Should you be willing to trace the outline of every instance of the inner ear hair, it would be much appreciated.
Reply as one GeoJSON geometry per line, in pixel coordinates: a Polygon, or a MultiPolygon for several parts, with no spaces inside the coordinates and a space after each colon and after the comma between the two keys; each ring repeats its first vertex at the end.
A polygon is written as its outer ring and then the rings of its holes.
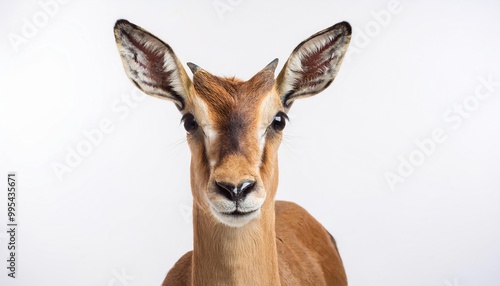
{"type": "Polygon", "coordinates": [[[350,24],[346,22],[340,22],[313,35],[299,44],[293,51],[277,78],[277,89],[283,104],[288,110],[295,99],[312,96],[324,90],[332,83],[338,72],[350,41],[352,30],[350,24]]]}
{"type": "Polygon", "coordinates": [[[170,46],[155,36],[138,26],[131,23],[126,20],[118,20],[115,25],[114,30],[115,38],[125,71],[131,81],[146,94],[164,99],[170,100],[174,102],[179,110],[183,110],[187,99],[187,93],[191,84],[191,81],[170,46]]]}

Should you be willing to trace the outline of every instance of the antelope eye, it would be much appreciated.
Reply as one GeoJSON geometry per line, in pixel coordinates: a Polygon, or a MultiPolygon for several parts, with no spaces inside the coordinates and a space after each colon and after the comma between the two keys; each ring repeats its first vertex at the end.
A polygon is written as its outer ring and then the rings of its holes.
{"type": "Polygon", "coordinates": [[[198,126],[199,126],[194,117],[191,113],[186,113],[182,118],[183,124],[185,129],[187,133],[191,134],[195,132],[198,128],[198,126]]]}
{"type": "Polygon", "coordinates": [[[286,119],[288,119],[287,115],[283,112],[282,113],[281,111],[276,114],[272,123],[272,128],[276,131],[281,131],[285,128],[286,124],[286,119]]]}

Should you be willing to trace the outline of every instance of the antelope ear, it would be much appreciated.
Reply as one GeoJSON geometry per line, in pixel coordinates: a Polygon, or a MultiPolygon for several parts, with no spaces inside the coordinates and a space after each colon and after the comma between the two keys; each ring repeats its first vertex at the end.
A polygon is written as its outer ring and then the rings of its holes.
{"type": "Polygon", "coordinates": [[[171,47],[153,35],[141,28],[125,20],[118,20],[114,27],[115,40],[119,51],[126,74],[135,84],[135,85],[145,93],[157,97],[173,101],[176,105],[178,109],[182,111],[185,107],[188,92],[192,83],[181,64],[175,55],[171,47]]]}
{"type": "Polygon", "coordinates": [[[284,107],[288,110],[295,99],[312,96],[326,89],[332,82],[337,74],[351,38],[351,26],[346,22],[341,22],[331,27],[321,31],[313,35],[298,45],[293,51],[277,78],[276,85],[284,107]]]}

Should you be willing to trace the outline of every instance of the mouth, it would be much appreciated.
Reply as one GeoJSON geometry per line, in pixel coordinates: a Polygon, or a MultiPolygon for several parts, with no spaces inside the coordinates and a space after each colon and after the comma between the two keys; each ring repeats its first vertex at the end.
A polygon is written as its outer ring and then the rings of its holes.
{"type": "Polygon", "coordinates": [[[243,198],[236,200],[231,200],[217,192],[213,191],[208,193],[206,198],[210,209],[210,211],[214,218],[221,223],[227,226],[234,227],[241,227],[256,219],[260,216],[262,206],[265,199],[265,193],[261,188],[260,191],[254,191],[243,198]]]}
{"type": "Polygon", "coordinates": [[[260,212],[260,208],[252,210],[246,211],[242,211],[237,208],[233,211],[227,212],[221,212],[217,211],[214,207],[211,207],[212,213],[219,221],[228,226],[233,227],[241,227],[245,225],[251,221],[259,216],[260,212]]]}
{"type": "Polygon", "coordinates": [[[232,212],[222,213],[221,214],[223,215],[239,217],[243,217],[254,213],[258,211],[257,208],[256,210],[248,211],[242,212],[244,211],[236,210],[232,212]]]}

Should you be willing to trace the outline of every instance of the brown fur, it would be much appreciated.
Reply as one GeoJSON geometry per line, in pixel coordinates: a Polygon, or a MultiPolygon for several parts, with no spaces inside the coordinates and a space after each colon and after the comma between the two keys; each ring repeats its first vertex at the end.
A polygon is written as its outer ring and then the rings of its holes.
{"type": "MultiPolygon", "coordinates": [[[[276,201],[275,205],[276,213],[276,235],[275,242],[277,247],[279,272],[281,285],[319,285],[347,285],[347,280],[341,259],[335,245],[327,231],[306,211],[294,203],[282,201],[276,201]]],[[[179,259],[179,260],[169,272],[162,286],[180,286],[191,285],[192,250],[179,259]]]]}
{"type": "Polygon", "coordinates": [[[275,81],[274,72],[277,65],[276,59],[248,81],[214,76],[193,64],[188,64],[194,74],[192,82],[171,48],[159,39],[141,28],[124,20],[118,20],[115,26],[116,41],[127,75],[137,86],[150,95],[174,101],[184,117],[189,119],[187,140],[192,154],[191,163],[191,186],[193,197],[193,240],[194,249],[183,256],[168,273],[162,285],[194,285],[198,286],[223,285],[259,285],[347,286],[347,278],[333,237],[306,211],[294,203],[274,201],[279,176],[277,155],[282,136],[281,127],[277,129],[272,121],[276,118],[281,120],[295,99],[314,95],[326,88],[335,78],[348,45],[351,33],[350,25],[345,22],[339,23],[312,36],[296,48],[275,81]],[[251,182],[252,188],[237,198],[234,186],[242,186],[251,182]],[[232,187],[228,193],[220,189],[221,184],[232,187]]]}
{"type": "MultiPolygon", "coordinates": [[[[298,205],[287,202],[274,202],[278,181],[277,150],[281,140],[281,134],[269,132],[266,136],[265,150],[259,150],[257,139],[254,135],[259,126],[259,121],[268,116],[255,111],[270,109],[273,113],[282,108],[280,100],[273,87],[274,81],[272,73],[263,71],[247,82],[216,77],[204,71],[195,73],[193,96],[199,96],[207,106],[212,124],[219,133],[217,142],[210,146],[206,146],[203,140],[189,140],[193,158],[191,164],[191,178],[194,201],[193,215],[194,231],[194,250],[181,258],[169,272],[163,285],[323,285],[343,286],[347,284],[344,268],[336,247],[327,231],[310,215],[298,205]],[[204,198],[211,181],[237,182],[248,177],[258,178],[267,195],[259,217],[241,228],[234,228],[221,224],[212,216],[204,198]],[[237,122],[240,126],[226,126],[232,120],[230,116],[237,116],[244,121],[237,122]],[[225,146],[235,134],[237,133],[235,146],[225,146]],[[212,170],[207,161],[212,157],[217,163],[212,170]],[[273,99],[267,101],[268,107],[263,107],[263,102],[270,95],[273,99]]],[[[188,110],[195,110],[197,106],[190,106],[188,101],[188,110]]],[[[208,195],[217,196],[208,191],[208,195]]]]}

